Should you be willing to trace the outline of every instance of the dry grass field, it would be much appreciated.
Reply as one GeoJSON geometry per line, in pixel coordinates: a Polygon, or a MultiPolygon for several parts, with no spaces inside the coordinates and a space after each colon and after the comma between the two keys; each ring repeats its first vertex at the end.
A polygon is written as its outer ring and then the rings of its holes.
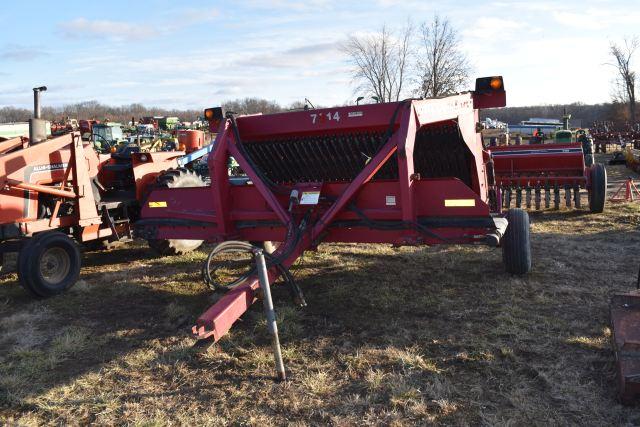
{"type": "MultiPolygon", "coordinates": [[[[273,360],[261,305],[257,303],[218,345],[195,348],[188,332],[194,319],[217,298],[201,283],[199,270],[206,253],[155,259],[143,244],[85,254],[81,281],[66,295],[42,301],[31,300],[19,286],[15,274],[0,278],[0,422],[23,424],[239,425],[404,425],[408,424],[503,425],[619,425],[640,423],[640,411],[617,404],[607,311],[610,294],[634,287],[638,266],[640,204],[607,206],[605,214],[591,215],[586,210],[532,213],[533,272],[525,278],[513,277],[503,272],[500,251],[482,247],[393,248],[386,245],[322,245],[317,252],[308,253],[294,271],[310,305],[302,310],[293,306],[284,287],[273,288],[289,382],[273,382],[273,360]]],[[[610,176],[618,180],[626,173],[623,167],[610,168],[610,176]]]]}

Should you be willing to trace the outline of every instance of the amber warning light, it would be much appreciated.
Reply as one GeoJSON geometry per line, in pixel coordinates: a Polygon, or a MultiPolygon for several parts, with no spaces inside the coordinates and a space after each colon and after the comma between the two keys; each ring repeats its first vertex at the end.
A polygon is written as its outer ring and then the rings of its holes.
{"type": "Polygon", "coordinates": [[[476,79],[475,93],[485,93],[497,91],[503,91],[504,87],[503,78],[500,76],[494,76],[490,77],[485,77],[476,79]]]}
{"type": "Polygon", "coordinates": [[[223,119],[224,115],[223,111],[221,107],[214,107],[216,108],[211,108],[205,109],[204,114],[207,121],[219,121],[223,119]]]}
{"type": "Polygon", "coordinates": [[[475,91],[473,92],[474,104],[474,108],[478,109],[487,108],[495,108],[504,107],[506,104],[506,95],[502,76],[490,76],[476,79],[475,91]]]}

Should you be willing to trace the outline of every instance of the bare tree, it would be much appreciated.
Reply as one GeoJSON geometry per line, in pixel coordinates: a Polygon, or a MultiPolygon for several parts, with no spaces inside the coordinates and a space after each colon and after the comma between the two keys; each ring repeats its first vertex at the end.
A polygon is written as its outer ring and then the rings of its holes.
{"type": "Polygon", "coordinates": [[[222,103],[223,108],[228,111],[232,111],[239,114],[254,114],[259,113],[268,114],[282,111],[282,107],[276,103],[277,102],[258,98],[254,98],[248,97],[249,98],[230,100],[222,103]]]}
{"type": "Polygon", "coordinates": [[[418,90],[423,97],[435,97],[457,92],[467,84],[471,68],[468,58],[460,49],[460,41],[457,32],[448,19],[435,15],[431,22],[422,24],[421,28],[422,44],[420,49],[418,65],[418,73],[420,77],[420,86],[418,90]]]}
{"type": "Polygon", "coordinates": [[[614,63],[608,64],[616,67],[618,73],[617,77],[614,81],[614,90],[613,94],[614,102],[620,102],[628,105],[630,125],[635,125],[636,121],[636,96],[635,92],[636,74],[631,65],[633,56],[639,45],[639,41],[637,37],[624,40],[624,46],[620,46],[612,42],[610,45],[610,53],[614,60],[614,63]]]}
{"type": "Polygon", "coordinates": [[[398,101],[403,94],[406,88],[407,73],[411,54],[411,36],[413,32],[412,26],[409,22],[399,33],[395,34],[385,26],[376,34],[363,36],[350,36],[342,48],[349,58],[352,66],[352,78],[357,85],[356,93],[365,93],[381,102],[398,101]]]}

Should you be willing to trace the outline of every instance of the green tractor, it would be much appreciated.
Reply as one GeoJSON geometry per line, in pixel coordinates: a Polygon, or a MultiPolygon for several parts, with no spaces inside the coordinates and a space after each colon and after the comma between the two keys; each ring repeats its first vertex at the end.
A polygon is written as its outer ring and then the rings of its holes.
{"type": "Polygon", "coordinates": [[[585,129],[579,129],[572,131],[569,126],[569,122],[571,115],[565,112],[563,119],[563,129],[557,130],[554,137],[555,143],[560,144],[581,143],[584,156],[585,164],[588,168],[593,165],[594,153],[594,144],[592,138],[585,129]]]}
{"type": "Polygon", "coordinates": [[[125,142],[125,138],[123,132],[122,127],[120,123],[111,123],[106,123],[94,124],[92,130],[92,137],[91,139],[96,150],[101,153],[105,154],[117,150],[119,145],[125,142]]]}
{"type": "Polygon", "coordinates": [[[180,122],[179,118],[177,117],[163,117],[158,120],[158,125],[160,130],[169,131],[176,129],[176,128],[180,122]]]}

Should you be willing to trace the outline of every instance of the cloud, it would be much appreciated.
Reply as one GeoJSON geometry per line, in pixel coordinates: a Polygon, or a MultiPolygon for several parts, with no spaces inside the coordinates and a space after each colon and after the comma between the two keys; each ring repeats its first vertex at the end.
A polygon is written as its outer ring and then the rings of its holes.
{"type": "Polygon", "coordinates": [[[331,0],[305,0],[301,1],[297,0],[246,0],[242,2],[246,7],[253,9],[265,9],[269,10],[280,9],[288,11],[294,11],[298,12],[303,11],[309,11],[318,12],[332,9],[335,2],[331,0]]]}
{"type": "Polygon", "coordinates": [[[177,14],[177,19],[173,18],[177,22],[173,25],[182,28],[193,25],[212,21],[218,18],[219,14],[219,10],[215,8],[197,9],[195,8],[188,8],[183,10],[177,14]]]}
{"type": "Polygon", "coordinates": [[[494,17],[480,17],[474,24],[461,33],[466,38],[472,39],[493,40],[504,40],[506,37],[510,39],[524,32],[530,33],[537,30],[537,29],[523,22],[509,19],[494,17]]]}
{"type": "Polygon", "coordinates": [[[45,51],[31,46],[26,46],[15,44],[9,44],[4,47],[0,52],[0,58],[8,61],[12,61],[23,62],[31,61],[40,57],[48,55],[45,51]]]}
{"type": "Polygon", "coordinates": [[[237,61],[237,65],[249,67],[278,68],[305,67],[319,61],[324,62],[328,60],[333,60],[340,52],[339,48],[340,42],[326,42],[324,43],[316,43],[298,46],[281,51],[268,54],[257,54],[237,61]]]}
{"type": "Polygon", "coordinates": [[[62,35],[68,39],[89,37],[99,39],[105,39],[115,41],[132,41],[145,39],[156,36],[159,34],[155,28],[149,25],[105,20],[89,20],[85,18],[77,18],[67,22],[60,23],[58,27],[62,35]]]}
{"type": "Polygon", "coordinates": [[[89,37],[119,42],[126,41],[135,41],[147,39],[177,31],[195,25],[213,21],[220,15],[217,8],[205,8],[201,9],[191,8],[186,8],[176,12],[163,23],[153,26],[149,24],[108,20],[90,20],[82,17],[58,24],[58,29],[63,36],[70,39],[89,37]]]}
{"type": "Polygon", "coordinates": [[[553,17],[559,24],[581,30],[589,29],[589,31],[609,29],[618,26],[628,24],[635,25],[640,18],[640,14],[637,10],[611,9],[606,10],[601,8],[586,8],[588,9],[576,10],[558,11],[553,13],[553,17]]]}

